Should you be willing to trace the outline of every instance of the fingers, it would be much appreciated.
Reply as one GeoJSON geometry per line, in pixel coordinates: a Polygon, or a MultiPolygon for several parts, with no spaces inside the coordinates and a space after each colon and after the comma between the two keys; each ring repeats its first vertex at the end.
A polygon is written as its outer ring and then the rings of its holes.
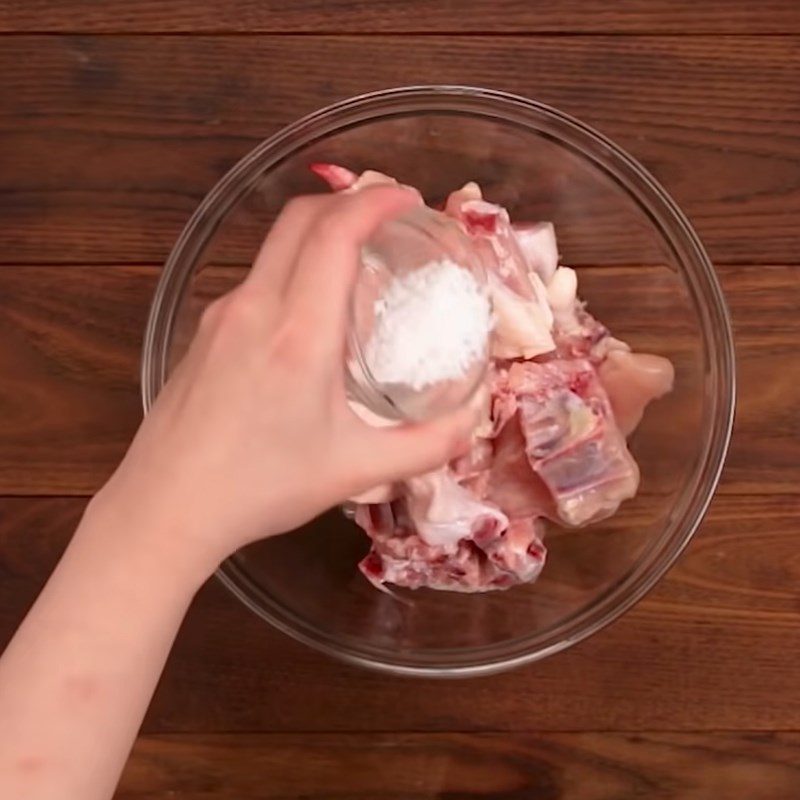
{"type": "Polygon", "coordinates": [[[382,482],[402,480],[438,468],[469,449],[472,432],[477,422],[477,415],[474,408],[466,406],[445,417],[423,423],[392,428],[370,429],[365,442],[366,467],[372,480],[370,486],[382,482]]]}
{"type": "Polygon", "coordinates": [[[294,198],[282,210],[263,243],[245,282],[249,286],[255,290],[279,297],[283,296],[289,283],[300,249],[312,230],[316,220],[336,199],[334,195],[321,194],[294,198]]]}
{"type": "Polygon", "coordinates": [[[398,216],[419,204],[419,198],[407,189],[391,186],[371,186],[348,195],[337,195],[335,203],[326,208],[315,220],[314,226],[300,252],[297,268],[291,281],[288,297],[292,313],[322,324],[321,336],[330,335],[331,325],[343,326],[352,285],[360,262],[360,248],[370,235],[382,222],[398,216]]]}

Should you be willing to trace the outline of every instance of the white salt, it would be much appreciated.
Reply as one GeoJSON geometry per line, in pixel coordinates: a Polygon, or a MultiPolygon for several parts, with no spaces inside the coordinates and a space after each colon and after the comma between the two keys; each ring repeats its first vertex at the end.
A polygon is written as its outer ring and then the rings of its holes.
{"type": "Polygon", "coordinates": [[[393,278],[383,295],[375,304],[375,327],[364,351],[367,365],[376,381],[385,384],[404,384],[416,391],[440,382],[463,378],[476,362],[486,357],[488,339],[492,324],[491,306],[485,290],[470,272],[451,260],[433,261],[418,270],[393,278]]]}

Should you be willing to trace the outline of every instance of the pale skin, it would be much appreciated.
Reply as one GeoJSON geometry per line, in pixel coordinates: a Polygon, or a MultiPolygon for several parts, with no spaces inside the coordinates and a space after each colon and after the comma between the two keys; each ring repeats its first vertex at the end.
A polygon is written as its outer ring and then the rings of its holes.
{"type": "Polygon", "coordinates": [[[469,408],[428,423],[387,428],[371,428],[353,414],[346,400],[342,367],[348,296],[357,270],[359,246],[377,225],[412,208],[419,198],[401,188],[378,186],[349,195],[306,197],[291,202],[276,221],[244,283],[208,308],[188,352],[140,428],[120,467],[89,505],[64,556],[0,660],[0,797],[18,800],[98,800],[111,798],[180,624],[195,594],[224,558],[251,541],[294,529],[330,506],[381,483],[398,480],[437,467],[464,448],[475,420],[469,408]]]}

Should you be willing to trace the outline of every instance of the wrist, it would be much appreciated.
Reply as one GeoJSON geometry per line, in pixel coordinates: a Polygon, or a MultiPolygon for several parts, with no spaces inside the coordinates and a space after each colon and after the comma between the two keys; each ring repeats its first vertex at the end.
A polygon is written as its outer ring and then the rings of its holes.
{"type": "Polygon", "coordinates": [[[114,484],[113,479],[90,500],[76,534],[77,541],[90,543],[92,547],[103,552],[107,558],[122,559],[142,575],[143,580],[172,587],[177,593],[193,596],[213,573],[218,565],[214,559],[191,548],[181,522],[176,518],[149,505],[144,498],[130,498],[114,484]]]}

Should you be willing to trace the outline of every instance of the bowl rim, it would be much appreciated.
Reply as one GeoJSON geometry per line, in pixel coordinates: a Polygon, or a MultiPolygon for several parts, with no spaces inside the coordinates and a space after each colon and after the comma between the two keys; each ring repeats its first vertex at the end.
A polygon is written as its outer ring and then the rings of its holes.
{"type": "Polygon", "coordinates": [[[315,649],[348,662],[392,674],[429,677],[464,677],[490,674],[540,660],[580,642],[615,621],[648,593],[680,556],[701,523],[719,481],[730,441],[735,411],[735,364],[731,318],[711,261],[690,222],[659,182],[633,157],[591,126],[546,104],[507,92],[463,85],[415,85],[385,89],[351,97],[308,114],[269,137],[240,160],[204,198],[181,233],[165,264],[153,299],[145,333],[141,366],[142,402],[147,414],[166,378],[168,348],[175,311],[192,273],[191,269],[221,220],[264,170],[271,169],[294,152],[335,131],[380,118],[432,112],[469,114],[532,128],[574,148],[615,179],[649,215],[681,265],[692,264],[695,268],[681,270],[702,328],[706,371],[714,370],[718,389],[704,405],[704,420],[709,422],[705,446],[697,458],[697,466],[672,511],[673,524],[642,553],[632,568],[588,607],[566,619],[542,644],[531,647],[530,636],[486,647],[505,650],[505,656],[477,656],[481,648],[455,650],[448,662],[438,650],[430,658],[386,651],[355,644],[358,639],[327,634],[261,595],[269,610],[248,594],[248,580],[232,556],[217,569],[217,578],[244,604],[283,633],[315,649]],[[708,352],[713,343],[713,360],[708,352]]]}

